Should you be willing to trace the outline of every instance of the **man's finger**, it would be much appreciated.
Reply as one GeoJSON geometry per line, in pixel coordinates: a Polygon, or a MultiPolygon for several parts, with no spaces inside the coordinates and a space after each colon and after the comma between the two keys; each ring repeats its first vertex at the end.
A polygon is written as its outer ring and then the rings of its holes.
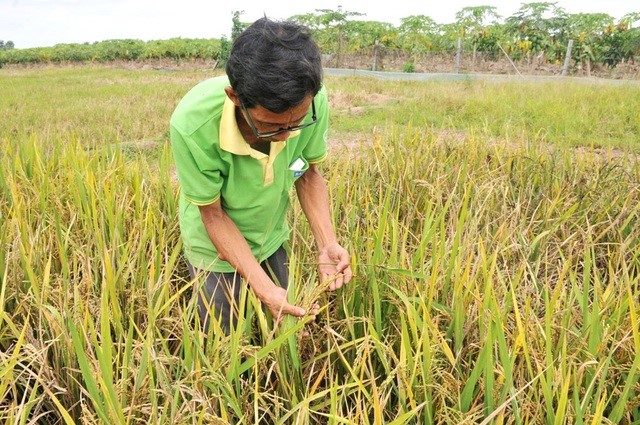
{"type": "Polygon", "coordinates": [[[344,279],[344,284],[350,283],[349,282],[353,276],[353,275],[352,271],[350,267],[348,267],[343,271],[344,279]]]}
{"type": "Polygon", "coordinates": [[[303,308],[289,304],[287,309],[282,311],[293,316],[298,317],[303,317],[306,315],[306,311],[303,308]]]}
{"type": "Polygon", "coordinates": [[[336,266],[336,270],[341,273],[345,271],[350,265],[348,256],[344,255],[340,260],[336,266]]]}
{"type": "Polygon", "coordinates": [[[329,291],[334,291],[338,289],[343,286],[344,282],[344,277],[342,273],[339,273],[332,276],[332,281],[328,288],[329,291]]]}
{"type": "Polygon", "coordinates": [[[338,274],[337,276],[336,274],[335,285],[336,290],[342,287],[343,285],[343,274],[338,274]]]}

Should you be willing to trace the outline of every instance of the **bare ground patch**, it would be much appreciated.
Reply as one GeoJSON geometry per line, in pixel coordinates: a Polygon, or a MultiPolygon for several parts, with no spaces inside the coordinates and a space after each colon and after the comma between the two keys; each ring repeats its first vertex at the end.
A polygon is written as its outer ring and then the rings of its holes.
{"type": "Polygon", "coordinates": [[[393,93],[350,93],[340,90],[331,90],[328,94],[329,102],[331,109],[339,112],[356,115],[363,115],[365,108],[372,107],[382,106],[393,101],[398,101],[398,96],[393,93]]]}

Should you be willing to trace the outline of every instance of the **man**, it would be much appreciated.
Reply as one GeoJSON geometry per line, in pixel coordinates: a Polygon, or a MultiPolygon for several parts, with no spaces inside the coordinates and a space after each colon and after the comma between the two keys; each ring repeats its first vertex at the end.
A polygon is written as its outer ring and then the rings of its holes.
{"type": "Polygon", "coordinates": [[[322,70],[319,50],[306,28],[290,22],[278,22],[263,18],[250,25],[234,42],[226,68],[226,76],[209,79],[195,86],[180,102],[171,118],[171,140],[180,186],[180,225],[185,254],[192,277],[205,273],[204,288],[197,288],[199,314],[207,330],[211,313],[227,334],[236,323],[237,305],[245,282],[277,321],[287,314],[300,317],[313,313],[287,302],[286,289],[288,281],[287,253],[284,245],[291,232],[286,220],[290,189],[295,186],[300,205],[310,224],[318,249],[318,269],[322,280],[332,279],[328,290],[336,290],[352,278],[347,251],[338,243],[331,221],[327,186],[316,165],[326,157],[326,139],[328,124],[328,105],[326,92],[322,85],[322,70]]]}

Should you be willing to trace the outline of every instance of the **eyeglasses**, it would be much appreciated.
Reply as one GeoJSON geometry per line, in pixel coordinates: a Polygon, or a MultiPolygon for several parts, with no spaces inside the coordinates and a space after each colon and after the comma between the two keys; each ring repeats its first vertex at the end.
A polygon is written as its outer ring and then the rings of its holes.
{"type": "Polygon", "coordinates": [[[256,127],[252,120],[251,116],[242,102],[240,104],[242,110],[248,123],[254,134],[258,138],[269,138],[283,133],[295,131],[303,129],[312,125],[317,122],[316,110],[314,101],[313,99],[311,104],[312,110],[312,121],[302,124],[279,129],[275,131],[265,132],[259,132],[256,127]]]}

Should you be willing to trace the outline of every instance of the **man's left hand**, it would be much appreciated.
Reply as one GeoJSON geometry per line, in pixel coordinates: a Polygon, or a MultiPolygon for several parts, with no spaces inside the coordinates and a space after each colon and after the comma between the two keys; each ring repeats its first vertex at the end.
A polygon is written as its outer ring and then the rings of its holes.
{"type": "Polygon", "coordinates": [[[322,283],[328,280],[332,280],[328,288],[329,291],[335,291],[351,280],[352,276],[352,271],[350,267],[349,254],[343,247],[335,242],[324,247],[319,253],[318,258],[320,278],[322,283]]]}

